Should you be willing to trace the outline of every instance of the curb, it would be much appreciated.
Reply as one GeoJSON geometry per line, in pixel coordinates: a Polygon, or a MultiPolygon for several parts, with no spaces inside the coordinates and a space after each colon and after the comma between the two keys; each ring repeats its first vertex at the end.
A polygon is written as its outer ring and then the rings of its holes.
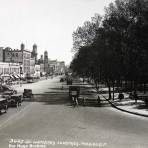
{"type": "Polygon", "coordinates": [[[144,117],[148,117],[148,115],[135,112],[130,111],[123,109],[122,109],[119,107],[118,107],[110,101],[107,99],[102,95],[105,100],[109,102],[109,103],[112,107],[124,112],[136,115],[144,117]]]}
{"type": "Polygon", "coordinates": [[[118,107],[110,101],[111,100],[106,99],[106,97],[101,94],[105,100],[109,102],[110,105],[114,108],[123,112],[129,113],[135,115],[141,116],[144,117],[148,117],[148,115],[139,113],[138,112],[134,112],[123,109],[119,107],[118,107]]]}

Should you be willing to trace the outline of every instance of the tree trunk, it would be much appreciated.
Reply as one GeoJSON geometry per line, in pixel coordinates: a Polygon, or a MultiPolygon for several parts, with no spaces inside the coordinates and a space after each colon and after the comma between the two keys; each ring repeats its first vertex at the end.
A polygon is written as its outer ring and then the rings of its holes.
{"type": "Polygon", "coordinates": [[[114,100],[114,80],[113,82],[113,102],[114,100]]]}
{"type": "Polygon", "coordinates": [[[109,85],[108,89],[109,87],[109,99],[111,99],[111,87],[109,85]]]}
{"type": "Polygon", "coordinates": [[[98,93],[99,88],[99,84],[97,80],[95,80],[95,87],[98,93]]]}
{"type": "Polygon", "coordinates": [[[108,80],[107,83],[109,94],[109,98],[108,98],[110,101],[111,97],[111,89],[110,82],[108,80]]]}

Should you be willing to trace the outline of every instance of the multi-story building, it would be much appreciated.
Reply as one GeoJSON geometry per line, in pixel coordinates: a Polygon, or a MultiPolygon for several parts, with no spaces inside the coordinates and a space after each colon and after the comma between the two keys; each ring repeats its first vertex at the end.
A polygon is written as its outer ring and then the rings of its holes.
{"type": "Polygon", "coordinates": [[[3,61],[9,63],[9,62],[14,63],[21,63],[22,65],[23,56],[22,51],[18,49],[14,49],[14,50],[9,47],[6,47],[3,51],[3,61]]]}
{"type": "Polygon", "coordinates": [[[20,69],[20,74],[23,76],[28,76],[30,75],[35,76],[37,73],[38,77],[41,73],[41,75],[50,74],[63,74],[65,70],[65,64],[62,60],[62,62],[56,60],[52,60],[48,59],[48,53],[46,50],[44,53],[44,59],[42,54],[39,60],[37,58],[37,45],[35,44],[33,45],[33,49],[31,53],[30,51],[25,49],[25,46],[22,42],[20,49],[14,49],[14,50],[9,47],[4,48],[0,47],[0,62],[9,63],[15,63],[19,65],[20,69]]]}
{"type": "Polygon", "coordinates": [[[30,61],[30,72],[31,76],[34,76],[35,70],[35,58],[31,58],[30,61]]]}
{"type": "Polygon", "coordinates": [[[0,76],[4,81],[8,79],[13,76],[19,78],[20,74],[20,65],[17,63],[8,63],[0,62],[0,76]]]}
{"type": "Polygon", "coordinates": [[[41,76],[45,75],[45,71],[43,70],[45,70],[44,65],[44,61],[43,56],[42,54],[39,60],[38,58],[38,63],[40,66],[40,74],[41,76]]]}
{"type": "Polygon", "coordinates": [[[41,63],[40,66],[40,71],[42,77],[45,73],[44,70],[44,64],[41,63]]]}
{"type": "Polygon", "coordinates": [[[17,74],[20,74],[20,65],[16,63],[8,63],[0,62],[0,75],[5,74],[15,74],[13,73],[17,74]]]}
{"type": "Polygon", "coordinates": [[[35,72],[34,76],[38,78],[40,78],[40,66],[41,65],[37,64],[35,66],[35,72]]]}
{"type": "Polygon", "coordinates": [[[3,51],[3,61],[9,63],[19,63],[21,67],[22,64],[22,71],[24,75],[26,74],[30,74],[30,65],[31,53],[30,51],[25,49],[25,45],[23,44],[21,44],[21,50],[17,49],[12,50],[10,47],[6,47],[3,51]]]}
{"type": "Polygon", "coordinates": [[[61,74],[65,73],[65,62],[64,61],[50,60],[49,61],[50,69],[50,73],[55,74],[61,74]]]}
{"type": "Polygon", "coordinates": [[[23,44],[21,44],[21,51],[23,56],[23,60],[22,64],[23,66],[23,70],[24,74],[30,74],[30,66],[31,52],[30,51],[25,49],[25,45],[23,44]]]}
{"type": "Polygon", "coordinates": [[[65,62],[63,61],[59,61],[57,65],[58,65],[57,68],[57,74],[64,74],[65,72],[65,62]]]}
{"type": "Polygon", "coordinates": [[[55,74],[57,69],[57,60],[49,60],[50,73],[53,74],[55,74]]]}

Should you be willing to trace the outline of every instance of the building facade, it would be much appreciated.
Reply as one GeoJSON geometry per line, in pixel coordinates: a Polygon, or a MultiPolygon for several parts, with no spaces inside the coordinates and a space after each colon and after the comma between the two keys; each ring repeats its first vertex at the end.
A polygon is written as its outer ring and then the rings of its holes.
{"type": "Polygon", "coordinates": [[[65,62],[63,61],[59,61],[57,65],[57,72],[56,70],[57,74],[64,74],[65,72],[65,62]]]}
{"type": "Polygon", "coordinates": [[[50,60],[49,59],[50,72],[51,74],[55,74],[59,75],[60,74],[64,74],[65,72],[65,62],[64,61],[50,60]]]}
{"type": "Polygon", "coordinates": [[[22,71],[24,75],[29,74],[30,74],[30,65],[31,53],[30,51],[25,49],[25,45],[23,44],[21,44],[21,50],[17,49],[12,50],[10,47],[6,47],[3,51],[3,61],[7,63],[18,63],[21,67],[22,65],[22,71]]]}
{"type": "Polygon", "coordinates": [[[30,61],[30,72],[31,76],[33,76],[35,72],[35,58],[31,58],[30,61]]]}
{"type": "Polygon", "coordinates": [[[44,64],[40,64],[40,68],[41,76],[43,76],[45,74],[44,69],[44,64]]]}
{"type": "Polygon", "coordinates": [[[23,60],[22,62],[23,56],[22,51],[18,49],[14,49],[14,50],[9,47],[6,47],[3,51],[3,60],[4,62],[8,62],[9,64],[9,62],[14,63],[21,63],[22,65],[23,60]]]}
{"type": "Polygon", "coordinates": [[[25,49],[25,46],[22,42],[21,46],[21,50],[23,57],[22,66],[23,64],[23,74],[25,75],[27,75],[25,74],[30,75],[30,66],[31,52],[30,51],[25,49]]]}
{"type": "MultiPolygon", "coordinates": [[[[39,76],[39,72],[42,77],[42,75],[51,74],[49,75],[56,74],[63,74],[65,71],[65,63],[64,61],[50,60],[48,57],[48,53],[46,50],[44,53],[44,57],[42,54],[39,60],[37,58],[37,45],[35,44],[34,43],[32,52],[28,50],[26,50],[25,45],[22,43],[20,47],[20,49],[12,49],[9,47],[5,47],[7,48],[0,47],[0,62],[2,62],[6,63],[5,68],[2,67],[3,70],[0,70],[1,73],[9,73],[10,75],[11,71],[11,68],[10,68],[12,64],[17,64],[17,70],[19,67],[20,71],[20,75],[21,73],[22,77],[29,76],[35,76],[35,75],[39,76]],[[9,68],[9,72],[8,71],[9,68]]],[[[15,72],[14,68],[12,71],[15,72]]]]}
{"type": "Polygon", "coordinates": [[[57,69],[57,60],[49,60],[50,73],[53,74],[55,74],[57,69]]]}
{"type": "Polygon", "coordinates": [[[9,74],[9,75],[14,74],[20,74],[20,65],[17,63],[8,63],[0,62],[0,75],[4,75],[9,74]]]}
{"type": "Polygon", "coordinates": [[[40,66],[41,65],[37,64],[35,66],[35,72],[34,76],[37,78],[40,78],[40,72],[41,74],[40,70],[40,66]]]}
{"type": "Polygon", "coordinates": [[[4,81],[8,79],[12,76],[13,76],[20,78],[17,76],[20,76],[20,65],[17,63],[8,63],[0,62],[0,75],[1,79],[5,80],[4,81]]]}

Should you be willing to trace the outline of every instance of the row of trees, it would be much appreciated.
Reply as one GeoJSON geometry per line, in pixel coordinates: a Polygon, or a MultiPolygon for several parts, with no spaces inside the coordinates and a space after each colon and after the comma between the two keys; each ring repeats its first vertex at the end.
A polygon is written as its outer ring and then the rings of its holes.
{"type": "Polygon", "coordinates": [[[73,71],[82,77],[88,77],[94,80],[96,86],[102,81],[106,83],[109,89],[110,99],[111,97],[111,93],[110,88],[115,86],[122,87],[123,83],[127,87],[130,83],[130,88],[134,89],[136,90],[139,84],[143,85],[144,91],[145,93],[145,87],[148,80],[148,2],[145,0],[117,0],[105,8],[105,15],[101,16],[97,14],[89,21],[85,22],[82,27],[78,27],[76,31],[73,32],[73,50],[75,54],[70,66],[73,71]]]}

